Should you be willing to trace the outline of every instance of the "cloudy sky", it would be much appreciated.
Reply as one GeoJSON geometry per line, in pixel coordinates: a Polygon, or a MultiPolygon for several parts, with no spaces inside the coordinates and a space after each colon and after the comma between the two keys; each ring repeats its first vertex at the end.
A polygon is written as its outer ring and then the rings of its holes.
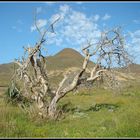
{"type": "Polygon", "coordinates": [[[49,24],[59,17],[61,17],[59,21],[54,25],[55,34],[48,33],[46,37],[47,41],[46,46],[47,51],[47,55],[53,55],[64,48],[72,48],[80,52],[83,45],[89,40],[96,42],[100,36],[101,31],[115,27],[122,26],[123,33],[126,37],[126,47],[131,54],[134,55],[136,63],[140,64],[140,3],[136,2],[100,2],[27,2],[8,2],[0,2],[0,38],[0,64],[12,62],[16,58],[18,58],[23,55],[23,46],[33,45],[39,40],[39,35],[35,27],[34,22],[34,14],[35,8],[37,13],[37,23],[41,30],[42,29],[47,28],[49,24]]]}

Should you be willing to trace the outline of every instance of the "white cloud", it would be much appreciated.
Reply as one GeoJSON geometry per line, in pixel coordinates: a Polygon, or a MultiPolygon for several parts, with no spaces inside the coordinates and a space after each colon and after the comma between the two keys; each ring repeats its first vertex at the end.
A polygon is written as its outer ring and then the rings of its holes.
{"type": "Polygon", "coordinates": [[[87,39],[95,37],[98,37],[100,32],[99,31],[97,28],[97,24],[94,23],[83,13],[72,10],[69,15],[67,15],[65,20],[66,24],[63,28],[61,32],[62,33],[64,37],[69,38],[70,43],[77,45],[81,45],[82,43],[86,42],[87,39]],[[93,33],[96,31],[96,34],[93,33]]]}
{"type": "MultiPolygon", "coordinates": [[[[67,45],[66,47],[70,47],[77,48],[81,46],[82,44],[87,43],[85,42],[89,39],[92,39],[92,41],[96,42],[98,37],[100,36],[100,31],[96,22],[94,20],[93,22],[93,17],[88,17],[85,13],[74,10],[72,8],[65,4],[66,5],[61,5],[59,8],[59,10],[58,14],[55,14],[50,18],[53,19],[61,15],[61,19],[60,21],[56,23],[56,29],[55,27],[56,36],[52,38],[50,42],[55,44],[61,47],[67,45]]],[[[99,15],[95,15],[95,19],[96,21],[100,19],[99,15]]]]}
{"type": "Polygon", "coordinates": [[[51,23],[58,19],[60,16],[60,14],[54,14],[50,19],[50,21],[51,23]]]}
{"type": "Polygon", "coordinates": [[[66,5],[60,5],[59,10],[64,13],[66,14],[66,12],[71,8],[69,6],[65,4],[66,5]]]}
{"type": "Polygon", "coordinates": [[[68,5],[64,4],[65,5],[60,5],[59,10],[59,14],[61,17],[62,20],[66,14],[70,11],[70,7],[68,5]]]}
{"type": "MultiPolygon", "coordinates": [[[[47,20],[43,19],[39,19],[38,21],[37,19],[37,24],[38,28],[42,28],[43,27],[47,24],[47,20]]],[[[34,25],[32,25],[30,29],[31,29],[31,33],[32,32],[36,30],[36,26],[34,25]]]]}
{"type": "MultiPolygon", "coordinates": [[[[132,41],[133,45],[134,44],[136,45],[134,46],[140,46],[140,35],[140,30],[136,30],[135,32],[131,33],[132,41]]],[[[139,51],[140,49],[140,47],[139,47],[139,51]]]]}
{"type": "Polygon", "coordinates": [[[108,14],[105,14],[102,18],[102,20],[107,20],[111,18],[112,17],[108,14]]]}
{"type": "Polygon", "coordinates": [[[56,41],[55,41],[57,46],[60,46],[62,44],[63,40],[62,38],[58,38],[60,39],[56,39],[56,41]]]}
{"type": "Polygon", "coordinates": [[[140,52],[140,30],[137,30],[133,32],[129,32],[130,35],[128,40],[127,41],[127,48],[129,52],[132,56],[134,56],[135,61],[136,63],[140,63],[140,54],[139,56],[140,52]]]}
{"type": "MultiPolygon", "coordinates": [[[[54,26],[54,30],[56,34],[52,33],[48,33],[46,36],[47,40],[47,44],[51,46],[51,45],[63,48],[66,47],[70,47],[80,51],[82,46],[85,44],[86,44],[87,40],[91,40],[93,44],[94,43],[98,41],[97,40],[100,36],[101,31],[100,30],[98,26],[97,22],[100,18],[101,17],[97,14],[94,16],[88,16],[86,13],[75,10],[68,5],[66,4],[62,5],[60,5],[57,13],[51,16],[49,20],[48,21],[45,19],[39,19],[37,22],[39,28],[42,29],[48,22],[51,23],[59,17],[60,17],[60,19],[54,26]]],[[[32,32],[36,30],[36,29],[35,25],[32,25],[30,29],[31,31],[32,32]]]]}
{"type": "Polygon", "coordinates": [[[95,22],[99,20],[100,17],[97,13],[94,17],[93,15],[93,21],[95,21],[95,22]]]}

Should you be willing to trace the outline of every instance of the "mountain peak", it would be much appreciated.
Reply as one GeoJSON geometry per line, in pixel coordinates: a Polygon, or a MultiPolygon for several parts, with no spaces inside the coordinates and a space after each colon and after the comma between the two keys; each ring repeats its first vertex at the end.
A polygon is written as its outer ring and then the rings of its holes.
{"type": "Polygon", "coordinates": [[[70,57],[68,58],[72,57],[70,58],[74,57],[75,59],[78,58],[83,58],[83,56],[77,51],[71,48],[64,48],[64,49],[60,51],[60,52],[55,55],[57,57],[70,57]]]}

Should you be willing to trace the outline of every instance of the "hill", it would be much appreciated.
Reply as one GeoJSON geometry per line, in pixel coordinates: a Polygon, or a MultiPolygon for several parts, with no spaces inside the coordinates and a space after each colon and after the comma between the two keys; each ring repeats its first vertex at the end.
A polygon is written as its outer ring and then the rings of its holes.
{"type": "MultiPolygon", "coordinates": [[[[82,67],[83,62],[84,58],[80,53],[73,49],[69,48],[66,48],[64,49],[55,55],[53,56],[48,57],[47,60],[48,60],[47,62],[47,66],[48,70],[62,70],[73,67],[80,68],[82,67]]],[[[90,60],[89,64],[89,68],[90,67],[94,65],[90,60]]]]}
{"type": "MultiPolygon", "coordinates": [[[[47,57],[47,69],[51,77],[53,75],[54,77],[52,78],[57,78],[56,81],[62,78],[62,73],[68,69],[78,69],[82,67],[82,65],[84,58],[80,53],[73,49],[69,48],[66,48],[64,49],[53,56],[51,56],[47,57]]],[[[14,66],[16,67],[18,66],[13,64],[15,63],[10,63],[6,64],[1,64],[0,67],[0,86],[8,86],[10,80],[14,72],[14,66]]],[[[90,67],[94,65],[92,62],[89,62],[90,67]]]]}
{"type": "Polygon", "coordinates": [[[17,65],[13,63],[8,63],[6,64],[1,64],[0,67],[0,87],[7,86],[8,86],[9,82],[11,78],[14,73],[14,67],[17,68],[17,65]]]}
{"type": "Polygon", "coordinates": [[[133,64],[135,63],[128,65],[128,67],[124,67],[119,69],[120,72],[126,72],[124,73],[128,72],[131,73],[140,74],[140,65],[138,64],[133,64]]]}
{"type": "MultiPolygon", "coordinates": [[[[73,49],[69,48],[66,48],[64,49],[53,56],[50,56],[46,58],[47,60],[47,68],[49,75],[50,80],[53,83],[57,84],[63,77],[63,73],[64,73],[68,70],[72,71],[76,71],[80,69],[82,66],[84,58],[80,53],[73,49]]],[[[7,86],[8,86],[9,83],[12,76],[14,72],[14,67],[16,67],[18,66],[13,63],[10,63],[6,64],[1,64],[0,67],[0,87],[7,86]]],[[[127,68],[125,67],[117,69],[119,77],[119,79],[125,79],[123,80],[129,79],[133,79],[136,75],[140,73],[140,65],[136,64],[132,64],[127,67],[127,68]],[[128,74],[129,72],[129,76],[128,74]],[[131,76],[130,74],[131,72],[131,76]]],[[[88,69],[94,66],[94,63],[90,61],[89,64],[88,69]]]]}

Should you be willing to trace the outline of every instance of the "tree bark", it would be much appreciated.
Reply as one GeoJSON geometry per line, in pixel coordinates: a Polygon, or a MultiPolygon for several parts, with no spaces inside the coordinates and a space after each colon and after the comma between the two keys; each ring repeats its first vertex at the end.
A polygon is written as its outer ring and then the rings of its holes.
{"type": "Polygon", "coordinates": [[[61,96],[56,95],[52,100],[49,106],[48,111],[48,116],[53,119],[54,118],[57,116],[57,103],[60,97],[61,96]]]}

